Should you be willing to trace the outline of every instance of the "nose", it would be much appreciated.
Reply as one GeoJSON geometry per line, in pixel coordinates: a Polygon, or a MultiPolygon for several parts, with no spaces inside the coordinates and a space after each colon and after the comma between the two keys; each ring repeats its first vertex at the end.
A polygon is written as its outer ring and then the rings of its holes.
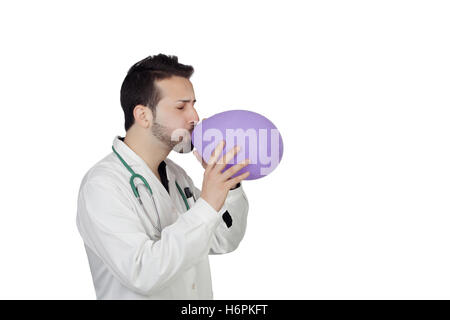
{"type": "Polygon", "coordinates": [[[192,112],[190,124],[195,125],[199,122],[199,117],[194,107],[192,107],[192,112]]]}

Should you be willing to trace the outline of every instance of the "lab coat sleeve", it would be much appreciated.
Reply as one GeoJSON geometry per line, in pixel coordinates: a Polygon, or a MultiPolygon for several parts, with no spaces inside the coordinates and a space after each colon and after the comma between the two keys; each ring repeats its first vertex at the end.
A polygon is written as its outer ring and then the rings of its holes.
{"type": "Polygon", "coordinates": [[[155,241],[149,238],[140,222],[138,215],[133,209],[133,203],[119,189],[103,181],[87,182],[80,190],[78,205],[77,225],[86,245],[96,253],[123,285],[142,295],[150,295],[169,284],[172,279],[201,261],[209,252],[213,238],[213,233],[220,221],[217,211],[201,198],[196,203],[193,207],[178,218],[176,222],[162,230],[161,239],[155,241]]]}
{"type": "MultiPolygon", "coordinates": [[[[216,229],[215,229],[209,254],[213,255],[229,253],[237,249],[244,236],[246,229],[249,204],[241,183],[241,185],[237,188],[229,191],[223,207],[219,210],[220,222],[216,229]],[[228,227],[226,221],[230,222],[229,219],[231,216],[231,226],[228,227]],[[229,217],[228,218],[226,212],[228,212],[229,217]]],[[[197,200],[200,196],[201,192],[198,188],[194,186],[195,194],[197,200]]]]}

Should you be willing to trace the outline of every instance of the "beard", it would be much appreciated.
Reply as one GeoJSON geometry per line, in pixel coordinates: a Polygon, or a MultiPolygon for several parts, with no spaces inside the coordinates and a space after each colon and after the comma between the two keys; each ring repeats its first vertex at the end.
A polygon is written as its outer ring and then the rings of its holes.
{"type": "Polygon", "coordinates": [[[151,130],[153,136],[155,137],[171,150],[173,150],[179,153],[188,153],[192,151],[194,147],[191,140],[191,135],[189,131],[185,129],[176,129],[171,133],[169,129],[157,122],[153,119],[151,130]]]}

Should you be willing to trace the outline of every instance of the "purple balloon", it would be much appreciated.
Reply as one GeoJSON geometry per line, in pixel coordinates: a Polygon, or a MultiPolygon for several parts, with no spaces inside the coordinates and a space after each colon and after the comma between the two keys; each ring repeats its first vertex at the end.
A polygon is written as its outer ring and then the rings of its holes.
{"type": "Polygon", "coordinates": [[[192,136],[192,143],[207,163],[213,151],[220,141],[225,140],[226,144],[221,156],[224,155],[236,145],[241,147],[240,152],[226,165],[225,170],[233,165],[248,159],[251,163],[232,176],[237,176],[247,171],[251,173],[245,180],[253,180],[266,176],[277,167],[282,158],[283,152],[283,142],[280,133],[273,123],[265,117],[257,113],[244,110],[232,110],[213,115],[198,124],[194,129],[192,136]]]}

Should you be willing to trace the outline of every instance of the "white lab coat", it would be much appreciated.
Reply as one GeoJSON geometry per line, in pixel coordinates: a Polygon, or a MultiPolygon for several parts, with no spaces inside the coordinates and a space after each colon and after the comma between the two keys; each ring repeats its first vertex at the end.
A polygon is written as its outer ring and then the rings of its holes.
{"type": "Polygon", "coordinates": [[[212,299],[213,295],[208,254],[222,254],[230,252],[237,248],[245,233],[248,209],[248,201],[241,186],[229,192],[224,205],[218,212],[200,197],[200,190],[195,187],[192,180],[182,168],[169,159],[165,159],[167,176],[169,183],[169,194],[144,161],[116,136],[113,142],[114,148],[135,172],[145,177],[153,191],[156,204],[159,212],[162,229],[161,235],[153,228],[149,218],[157,225],[155,211],[148,192],[139,179],[134,179],[149,217],[135,197],[130,186],[131,175],[113,152],[100,161],[88,171],[82,181],[78,197],[77,226],[85,245],[97,299],[212,299]],[[190,204],[190,210],[186,211],[186,206],[175,184],[175,178],[182,189],[189,187],[193,190],[196,202],[190,204]],[[232,225],[228,228],[221,216],[227,209],[232,218],[232,225]]]}

